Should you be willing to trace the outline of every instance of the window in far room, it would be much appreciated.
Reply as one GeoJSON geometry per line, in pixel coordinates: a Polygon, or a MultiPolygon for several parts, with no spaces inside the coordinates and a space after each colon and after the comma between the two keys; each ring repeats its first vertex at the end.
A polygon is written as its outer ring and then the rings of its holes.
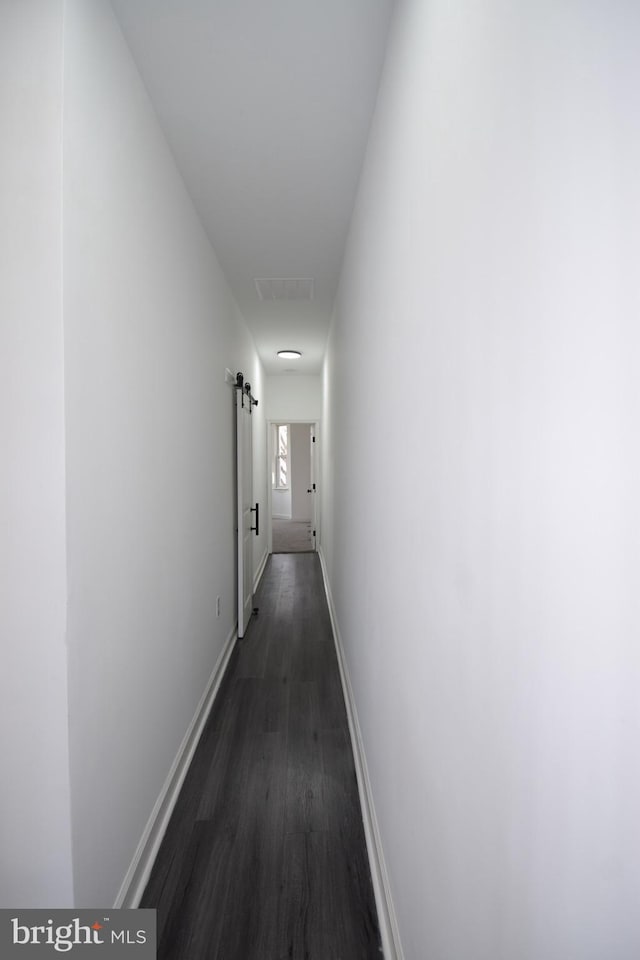
{"type": "Polygon", "coordinates": [[[288,489],[289,485],[289,476],[288,449],[289,443],[288,424],[276,424],[274,427],[274,460],[272,468],[272,485],[274,489],[288,489]]]}

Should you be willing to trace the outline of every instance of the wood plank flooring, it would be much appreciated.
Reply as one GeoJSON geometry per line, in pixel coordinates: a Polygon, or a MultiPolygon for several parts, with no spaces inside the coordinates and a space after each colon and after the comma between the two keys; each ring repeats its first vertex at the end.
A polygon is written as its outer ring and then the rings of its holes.
{"type": "Polygon", "coordinates": [[[159,960],[379,960],[382,954],[345,709],[319,561],[316,554],[283,554],[271,556],[255,601],[260,611],[235,649],[170,822],[140,906],[158,909],[159,960]]]}

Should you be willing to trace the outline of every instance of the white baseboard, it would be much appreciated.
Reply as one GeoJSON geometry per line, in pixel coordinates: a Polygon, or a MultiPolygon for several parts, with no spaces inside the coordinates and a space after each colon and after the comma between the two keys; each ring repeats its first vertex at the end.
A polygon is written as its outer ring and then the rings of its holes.
{"type": "Polygon", "coordinates": [[[272,519],[282,519],[291,520],[292,518],[290,514],[289,515],[285,515],[274,513],[272,515],[272,519]]]}
{"type": "Polygon", "coordinates": [[[159,849],[203,729],[218,691],[237,638],[237,624],[228,636],[208,683],[155,804],[114,904],[114,908],[137,908],[143,894],[159,849]]]}
{"type": "Polygon", "coordinates": [[[358,718],[331,591],[324,555],[321,545],[318,550],[334,636],[338,662],[345,700],[363,819],[365,835],[371,871],[383,952],[385,960],[404,960],[398,925],[389,882],[375,811],[371,786],[358,718]]]}
{"type": "Polygon", "coordinates": [[[259,583],[261,579],[265,569],[265,567],[269,557],[269,552],[266,548],[261,560],[256,574],[254,578],[254,583],[253,587],[254,593],[257,591],[259,583]]]}

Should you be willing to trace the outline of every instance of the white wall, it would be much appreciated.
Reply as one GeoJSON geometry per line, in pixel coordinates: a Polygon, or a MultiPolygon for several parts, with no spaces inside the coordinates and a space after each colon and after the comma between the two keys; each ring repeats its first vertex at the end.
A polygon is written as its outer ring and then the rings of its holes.
{"type": "Polygon", "coordinates": [[[311,495],[307,492],[310,486],[310,424],[293,423],[290,428],[291,502],[291,514],[293,520],[300,521],[311,519],[311,495]]]}
{"type": "Polygon", "coordinates": [[[286,489],[272,489],[272,516],[278,518],[291,519],[291,488],[286,489]]]}
{"type": "Polygon", "coordinates": [[[566,960],[632,959],[640,953],[640,835],[636,821],[640,802],[640,662],[638,373],[640,115],[638,111],[640,8],[627,2],[514,4],[400,0],[344,265],[325,369],[323,543],[362,732],[380,830],[407,960],[566,960]],[[391,486],[400,489],[393,512],[387,509],[391,486]]]}
{"type": "Polygon", "coordinates": [[[306,420],[312,422],[320,420],[322,405],[322,381],[320,376],[291,374],[283,375],[265,377],[266,393],[266,420],[277,420],[281,422],[288,422],[292,420],[306,420]]]}
{"type": "Polygon", "coordinates": [[[2,661],[0,672],[0,755],[2,759],[2,787],[0,791],[0,907],[23,907],[70,904],[72,895],[66,700],[65,601],[65,551],[63,345],[61,261],[62,1],[24,0],[0,6],[0,192],[0,435],[0,633],[2,661]]]}
{"type": "MultiPolygon", "coordinates": [[[[65,21],[64,244],[69,584],[68,636],[71,769],[76,905],[112,904],[156,799],[235,619],[234,390],[225,383],[225,367],[243,372],[261,401],[264,393],[260,365],[174,163],[109,4],[98,0],[67,0],[65,21]],[[216,596],[222,597],[222,616],[216,620],[216,596]]],[[[266,503],[266,458],[263,404],[257,409],[255,498],[266,503]]],[[[267,543],[264,532],[255,550],[256,567],[267,543]]]]}

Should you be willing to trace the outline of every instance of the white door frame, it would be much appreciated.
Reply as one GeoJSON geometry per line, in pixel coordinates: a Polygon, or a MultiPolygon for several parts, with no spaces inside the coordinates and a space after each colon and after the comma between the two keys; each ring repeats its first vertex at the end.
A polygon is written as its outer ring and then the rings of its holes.
{"type": "Polygon", "coordinates": [[[312,418],[286,418],[273,419],[266,420],[267,440],[266,446],[267,454],[267,511],[265,519],[268,523],[267,530],[267,546],[268,554],[272,555],[272,478],[271,474],[273,459],[275,452],[273,448],[272,425],[283,424],[308,424],[314,427],[315,443],[315,468],[316,476],[314,480],[316,488],[313,500],[314,506],[315,552],[319,552],[320,538],[319,466],[320,462],[320,421],[312,418]]]}

